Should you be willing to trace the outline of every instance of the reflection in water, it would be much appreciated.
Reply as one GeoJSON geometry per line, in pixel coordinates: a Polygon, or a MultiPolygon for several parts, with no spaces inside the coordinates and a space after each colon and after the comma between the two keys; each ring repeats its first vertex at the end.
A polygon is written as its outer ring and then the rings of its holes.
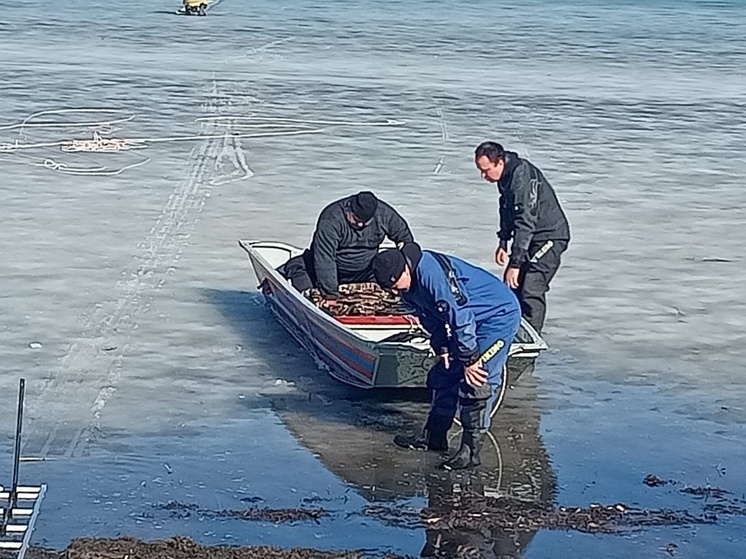
{"type": "MultiPolygon", "coordinates": [[[[550,504],[554,499],[555,479],[539,433],[540,414],[537,404],[535,381],[528,371],[508,394],[505,405],[495,416],[483,454],[483,467],[471,472],[442,472],[435,468],[442,457],[436,454],[402,450],[392,445],[392,437],[399,429],[423,424],[429,405],[421,392],[361,394],[342,387],[318,386],[324,394],[311,391],[304,397],[288,394],[270,396],[282,420],[305,446],[318,455],[327,467],[373,502],[369,513],[382,520],[400,525],[422,526],[417,504],[413,498],[426,498],[427,518],[437,517],[440,510],[445,515],[456,500],[459,504],[484,502],[482,498],[503,496],[539,504],[550,504]]],[[[503,528],[485,529],[484,524],[471,529],[449,529],[438,524],[438,528],[426,529],[426,543],[421,552],[421,557],[458,557],[463,556],[500,557],[519,557],[536,532],[507,531],[503,528]]],[[[458,443],[460,431],[456,425],[450,434],[452,448],[458,443]]]]}
{"type": "MultiPolygon", "coordinates": [[[[314,366],[310,358],[304,359],[304,351],[274,321],[257,293],[206,290],[206,294],[243,335],[256,354],[267,360],[266,381],[271,382],[279,378],[294,385],[289,391],[283,383],[278,390],[263,390],[280,417],[301,443],[319,457],[330,470],[359,491],[371,504],[365,512],[383,521],[418,528],[426,525],[426,543],[421,551],[423,557],[460,557],[478,549],[482,557],[519,557],[533,537],[535,529],[520,531],[503,528],[449,528],[447,523],[435,523],[429,528],[420,513],[424,505],[429,519],[438,516],[438,511],[453,506],[454,497],[477,497],[460,499],[460,505],[474,508],[478,514],[485,497],[506,497],[537,504],[554,504],[556,480],[539,433],[540,416],[535,382],[532,375],[533,363],[513,364],[509,375],[511,387],[503,405],[493,419],[488,440],[482,452],[482,465],[476,472],[442,472],[435,468],[443,460],[441,455],[398,449],[391,440],[397,432],[419,428],[424,424],[429,407],[427,390],[381,390],[373,392],[359,391],[335,382],[314,366]],[[278,351],[279,346],[292,351],[278,351]],[[523,372],[519,382],[514,379],[523,372]]],[[[450,447],[455,447],[460,439],[460,430],[456,425],[450,432],[450,447]]]]}

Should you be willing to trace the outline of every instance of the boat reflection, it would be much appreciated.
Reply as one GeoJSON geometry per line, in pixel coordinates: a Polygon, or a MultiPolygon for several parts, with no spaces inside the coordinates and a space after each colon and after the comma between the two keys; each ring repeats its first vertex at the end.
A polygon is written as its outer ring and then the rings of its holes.
{"type": "MultiPolygon", "coordinates": [[[[304,446],[317,455],[330,470],[356,489],[371,502],[371,513],[380,520],[401,525],[425,527],[426,543],[421,552],[421,557],[520,557],[535,533],[515,530],[503,526],[485,529],[483,524],[475,525],[473,530],[466,528],[451,529],[438,522],[438,529],[430,528],[420,517],[423,499],[428,518],[448,513],[457,501],[460,508],[474,506],[473,514],[479,515],[479,504],[484,498],[507,497],[533,503],[550,504],[555,500],[556,480],[539,432],[540,420],[536,384],[529,369],[509,392],[505,402],[494,418],[487,442],[482,453],[483,466],[472,472],[442,472],[435,467],[442,458],[436,454],[402,450],[392,445],[392,437],[400,429],[422,425],[428,409],[425,395],[420,393],[373,395],[328,389],[323,393],[311,393],[305,398],[289,395],[272,396],[274,406],[281,418],[304,446]]],[[[450,434],[452,448],[459,442],[460,430],[456,425],[450,434]]]]}

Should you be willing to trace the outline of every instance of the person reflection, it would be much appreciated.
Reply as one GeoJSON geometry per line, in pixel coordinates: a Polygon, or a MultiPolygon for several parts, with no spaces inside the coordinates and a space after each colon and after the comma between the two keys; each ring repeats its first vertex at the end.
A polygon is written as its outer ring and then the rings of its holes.
{"type": "Polygon", "coordinates": [[[426,541],[420,557],[479,558],[520,558],[533,538],[536,530],[527,530],[499,521],[501,506],[519,507],[525,502],[528,508],[538,504],[553,504],[556,491],[556,479],[539,433],[540,413],[537,403],[536,385],[532,375],[534,364],[532,360],[513,364],[507,376],[514,382],[520,379],[509,392],[505,404],[494,417],[484,453],[485,459],[483,467],[473,472],[431,472],[426,479],[428,507],[423,511],[423,522],[426,527],[426,541]],[[488,521],[483,515],[488,508],[491,516],[488,521]]]}
{"type": "MultiPolygon", "coordinates": [[[[512,385],[503,404],[494,417],[484,446],[482,465],[471,472],[446,472],[436,469],[440,456],[392,449],[390,442],[391,432],[401,428],[402,423],[417,424],[428,411],[427,400],[415,401],[402,395],[396,401],[392,395],[359,395],[356,399],[350,392],[328,393],[322,401],[314,397],[273,399],[280,416],[302,443],[319,457],[330,470],[351,485],[370,502],[371,508],[396,512],[405,498],[426,498],[426,508],[414,516],[415,526],[425,526],[426,542],[421,551],[421,557],[500,557],[520,557],[533,538],[535,530],[521,532],[501,523],[482,522],[449,524],[449,516],[458,515],[461,520],[473,513],[479,513],[486,504],[494,514],[496,497],[508,497],[511,502],[521,501],[536,504],[553,504],[556,490],[555,476],[540,434],[540,411],[537,401],[537,386],[532,374],[533,362],[513,363],[507,377],[512,385]],[[442,522],[429,522],[434,518],[442,518],[442,522]]],[[[452,428],[450,444],[455,447],[461,436],[460,429],[452,428]]],[[[387,518],[385,513],[374,516],[385,522],[398,519],[395,514],[387,518]]]]}

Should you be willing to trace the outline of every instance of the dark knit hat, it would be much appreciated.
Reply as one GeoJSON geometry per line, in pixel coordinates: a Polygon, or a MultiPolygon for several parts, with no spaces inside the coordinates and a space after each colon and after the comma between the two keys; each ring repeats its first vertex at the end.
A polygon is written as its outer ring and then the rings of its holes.
{"type": "Polygon", "coordinates": [[[397,249],[389,249],[378,253],[372,262],[372,267],[375,279],[379,285],[388,290],[398,281],[405,269],[406,263],[405,257],[401,251],[397,249]]]}
{"type": "Polygon", "coordinates": [[[376,197],[372,192],[366,191],[357,194],[351,198],[350,205],[350,209],[354,215],[356,217],[362,221],[365,222],[369,221],[375,214],[378,205],[378,201],[376,197]]]}

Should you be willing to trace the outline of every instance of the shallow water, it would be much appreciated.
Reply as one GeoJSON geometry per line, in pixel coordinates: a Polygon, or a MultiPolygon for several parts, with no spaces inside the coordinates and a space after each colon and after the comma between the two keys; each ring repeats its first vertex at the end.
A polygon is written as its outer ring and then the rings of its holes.
{"type": "MultiPolygon", "coordinates": [[[[418,554],[425,531],[390,527],[360,514],[367,501],[394,499],[420,508],[428,491],[422,477],[432,465],[395,454],[386,443],[395,428],[416,424],[425,404],[369,403],[363,419],[339,403],[351,394],[327,380],[264,310],[237,238],[267,238],[305,246],[321,206],[342,195],[369,188],[401,210],[422,243],[488,265],[494,246],[496,196],[472,166],[473,146],[495,137],[538,163],[555,186],[571,221],[574,240],[550,294],[547,352],[536,367],[536,395],[514,397],[542,420],[535,430],[556,481],[556,503],[623,502],[687,508],[699,505],[670,487],[649,489],[641,481],[649,472],[698,486],[709,483],[743,494],[745,282],[741,239],[746,238],[743,191],[746,90],[746,7],[742,2],[552,3],[357,2],[282,1],[265,7],[223,0],[204,18],[173,17],[169,2],[104,5],[37,0],[9,5],[0,26],[4,58],[0,71],[0,143],[42,143],[91,138],[93,128],[80,126],[4,128],[40,111],[85,108],[107,112],[42,115],[29,122],[135,119],[113,124],[118,139],[213,135],[213,139],[147,142],[145,148],[109,154],[65,153],[54,147],[2,152],[0,386],[8,404],[0,406],[0,444],[10,452],[16,379],[29,379],[25,454],[48,459],[23,465],[24,482],[50,484],[35,540],[60,547],[77,535],[130,533],[147,538],[186,532],[205,542],[228,541],[341,548],[362,547],[418,554]],[[296,506],[313,493],[332,499],[334,515],[319,526],[270,527],[265,524],[183,521],[153,511],[152,503],[188,498],[207,508],[239,506],[243,489],[262,498],[262,506],[296,506]],[[349,467],[341,464],[334,440],[363,445],[349,467]],[[309,135],[222,139],[221,133],[308,131],[309,135]],[[247,120],[195,121],[205,116],[260,117],[274,128],[246,128],[247,120]],[[413,472],[415,491],[396,482],[413,472]]],[[[679,556],[741,557],[743,520],[726,518],[713,527],[651,529],[625,537],[540,531],[522,551],[527,557],[657,554],[670,540],[679,544],[679,556]]]]}

